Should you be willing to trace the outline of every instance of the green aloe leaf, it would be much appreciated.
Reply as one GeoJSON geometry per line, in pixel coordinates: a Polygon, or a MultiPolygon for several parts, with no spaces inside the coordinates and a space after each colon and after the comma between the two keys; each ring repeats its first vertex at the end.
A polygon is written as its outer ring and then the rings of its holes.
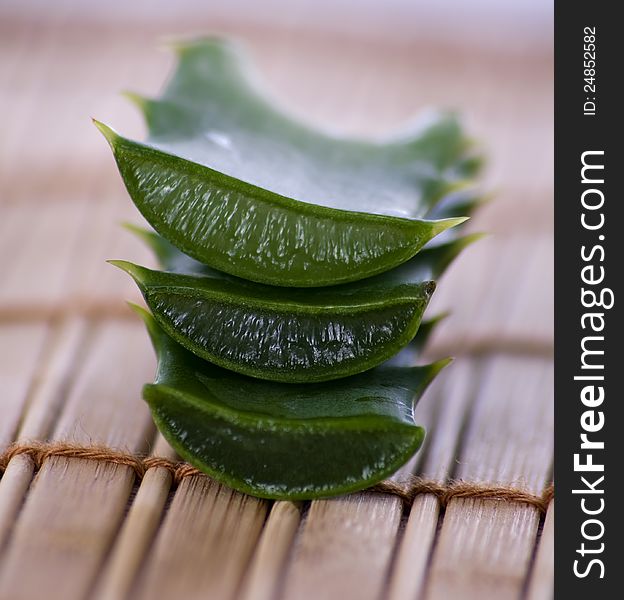
{"type": "Polygon", "coordinates": [[[413,406],[435,375],[448,363],[448,359],[423,367],[399,367],[385,366],[337,382],[301,385],[267,382],[235,374],[200,359],[172,340],[145,310],[135,307],[146,323],[158,358],[158,365],[155,383],[144,386],[144,397],[149,405],[158,428],[180,456],[214,478],[242,492],[265,498],[296,500],[325,497],[364,489],[393,473],[417,451],[424,438],[424,430],[413,422],[413,406]]]}
{"type": "Polygon", "coordinates": [[[152,246],[161,264],[171,272],[158,272],[123,261],[112,261],[135,279],[148,305],[161,327],[180,344],[197,355],[223,367],[246,375],[274,381],[293,382],[315,382],[341,378],[375,367],[395,354],[414,338],[434,287],[432,279],[439,276],[458,253],[478,236],[467,236],[424,250],[407,263],[393,270],[369,279],[330,288],[310,289],[285,289],[253,283],[221,273],[187,257],[157,234],[134,228],[152,246]]]}
{"type": "Polygon", "coordinates": [[[426,216],[443,196],[464,183],[479,167],[454,115],[435,116],[417,130],[382,143],[337,138],[311,129],[280,112],[258,90],[236,51],[226,42],[210,39],[178,46],[178,67],[159,100],[137,99],[146,117],[150,132],[148,143],[140,143],[122,137],[103,124],[96,123],[110,143],[124,182],[137,207],[154,229],[189,256],[220,270],[253,281],[288,287],[318,287],[353,281],[384,272],[412,258],[432,237],[465,220],[459,217],[429,220],[426,216]]]}
{"type": "MultiPolygon", "coordinates": [[[[465,248],[483,237],[482,233],[474,233],[461,236],[454,234],[446,241],[428,244],[417,256],[395,269],[361,281],[338,285],[329,290],[306,290],[294,293],[308,297],[317,293],[326,294],[333,291],[356,291],[396,282],[411,283],[428,279],[435,280],[439,278],[450,264],[465,248]]],[[[232,276],[212,268],[196,260],[185,254],[157,233],[126,222],[123,226],[148,245],[163,269],[169,272],[191,275],[199,275],[230,280],[256,291],[263,290],[283,296],[293,290],[275,289],[269,286],[252,282],[232,276]]]]}
{"type": "Polygon", "coordinates": [[[283,289],[267,286],[251,286],[248,282],[217,276],[198,276],[155,271],[123,261],[111,261],[135,279],[149,307],[164,330],[181,344],[199,356],[233,371],[264,379],[288,382],[314,382],[340,378],[372,368],[395,354],[414,337],[435,286],[433,281],[367,287],[360,290],[325,288],[319,290],[283,289]]]}

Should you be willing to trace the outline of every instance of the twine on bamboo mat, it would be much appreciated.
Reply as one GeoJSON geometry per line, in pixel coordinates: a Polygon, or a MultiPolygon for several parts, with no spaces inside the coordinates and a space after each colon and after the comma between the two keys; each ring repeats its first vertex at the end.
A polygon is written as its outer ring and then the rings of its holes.
{"type": "Polygon", "coordinates": [[[408,506],[412,504],[417,496],[424,494],[431,494],[437,497],[442,507],[446,507],[452,499],[457,498],[492,500],[527,504],[537,508],[540,512],[545,514],[550,503],[554,498],[554,485],[550,483],[540,496],[524,489],[511,486],[500,486],[456,480],[445,483],[414,477],[402,484],[387,480],[371,487],[366,490],[393,494],[400,497],[408,506]]]}
{"type": "MultiPolygon", "coordinates": [[[[78,458],[125,466],[133,469],[137,478],[141,480],[150,468],[164,468],[169,472],[176,485],[188,476],[207,476],[202,472],[188,463],[157,457],[136,455],[102,446],[83,446],[62,442],[52,443],[30,442],[13,444],[0,454],[0,473],[5,471],[11,459],[19,455],[26,455],[32,460],[36,469],[40,469],[45,461],[51,457],[78,458]]],[[[554,484],[548,485],[540,496],[517,487],[495,486],[458,480],[445,483],[414,477],[404,483],[399,483],[387,480],[370,487],[365,491],[391,494],[399,497],[407,506],[411,506],[417,496],[424,494],[432,494],[438,499],[442,507],[446,507],[453,498],[483,499],[526,504],[534,507],[542,513],[546,512],[551,501],[554,497],[554,484]]]]}

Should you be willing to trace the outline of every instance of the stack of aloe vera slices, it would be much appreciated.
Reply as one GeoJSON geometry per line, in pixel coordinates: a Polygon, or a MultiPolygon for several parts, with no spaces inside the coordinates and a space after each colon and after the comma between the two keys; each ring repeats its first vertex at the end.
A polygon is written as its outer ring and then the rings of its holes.
{"type": "Polygon", "coordinates": [[[153,250],[163,270],[157,271],[123,261],[111,261],[134,278],[150,311],[135,307],[145,322],[159,360],[155,381],[143,390],[158,428],[183,458],[233,488],[265,498],[308,499],[363,489],[393,473],[419,449],[425,431],[414,423],[413,405],[449,359],[416,367],[418,354],[436,320],[421,323],[438,277],[473,237],[459,234],[460,226],[478,201],[470,185],[479,165],[454,115],[434,115],[413,131],[381,143],[340,139],[315,131],[277,110],[259,90],[235,47],[219,39],[204,39],[176,46],[178,66],[159,100],[131,96],[142,109],[149,127],[148,143],[134,142],[95,122],[109,142],[130,196],[153,230],[131,227],[153,250]]]}

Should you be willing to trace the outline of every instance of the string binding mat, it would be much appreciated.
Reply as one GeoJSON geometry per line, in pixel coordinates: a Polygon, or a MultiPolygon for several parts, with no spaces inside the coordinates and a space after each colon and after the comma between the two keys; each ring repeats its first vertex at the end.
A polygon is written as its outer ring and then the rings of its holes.
{"type": "MultiPolygon", "coordinates": [[[[179,485],[184,478],[194,476],[207,477],[204,473],[186,462],[172,460],[161,457],[138,455],[101,446],[85,446],[64,442],[25,442],[11,444],[4,452],[0,453],[0,474],[4,472],[13,458],[24,455],[31,459],[36,470],[40,470],[46,460],[53,457],[75,458],[125,466],[133,470],[137,479],[141,480],[149,469],[160,468],[169,471],[174,485],[179,485]]],[[[413,477],[403,482],[396,482],[388,479],[369,488],[365,491],[390,494],[399,497],[408,508],[419,495],[430,494],[437,498],[443,508],[456,498],[500,501],[511,503],[523,503],[534,507],[544,515],[554,497],[554,487],[552,483],[547,486],[540,496],[525,489],[511,486],[500,486],[456,480],[443,483],[418,477],[413,477]]]]}

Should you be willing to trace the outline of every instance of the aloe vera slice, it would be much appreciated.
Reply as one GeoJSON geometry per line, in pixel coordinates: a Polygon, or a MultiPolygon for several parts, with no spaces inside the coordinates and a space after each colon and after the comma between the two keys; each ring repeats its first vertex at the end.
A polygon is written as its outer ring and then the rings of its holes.
{"type": "Polygon", "coordinates": [[[427,281],[409,284],[380,285],[359,289],[286,290],[218,276],[197,276],[155,271],[123,261],[112,261],[134,278],[157,321],[170,336],[197,355],[228,369],[258,378],[287,382],[318,382],[347,376],[372,368],[392,356],[414,337],[435,286],[435,282],[427,281]]]}
{"type": "Polygon", "coordinates": [[[233,371],[272,381],[295,382],[325,381],[358,373],[378,365],[404,347],[416,334],[434,286],[432,279],[437,278],[460,251],[479,236],[471,235],[425,249],[410,261],[393,270],[369,279],[333,287],[310,290],[284,289],[253,283],[218,272],[186,256],[157,234],[133,228],[153,249],[162,266],[172,272],[157,272],[122,261],[112,261],[134,278],[157,321],[178,343],[199,356],[233,371]]]}
{"type": "Polygon", "coordinates": [[[424,438],[424,429],[414,423],[413,406],[432,379],[450,361],[444,360],[422,367],[380,367],[364,374],[325,384],[292,385],[266,382],[232,373],[200,359],[173,341],[146,311],[136,309],[146,322],[158,359],[155,383],[146,385],[143,393],[158,428],[180,456],[212,477],[239,491],[265,498],[299,500],[330,496],[364,489],[394,472],[418,450],[424,438]]]}
{"type": "Polygon", "coordinates": [[[468,144],[454,116],[440,114],[418,130],[382,143],[340,139],[312,130],[276,110],[256,88],[232,45],[216,40],[203,40],[178,47],[179,61],[175,74],[159,100],[140,99],[150,131],[149,143],[139,143],[120,136],[101,123],[96,123],[111,145],[124,182],[137,207],[154,229],[185,253],[217,269],[254,281],[288,287],[324,286],[362,279],[392,268],[413,257],[431,238],[465,219],[459,217],[436,220],[423,219],[436,202],[476,169],[466,153],[468,144]]]}
{"type": "MultiPolygon", "coordinates": [[[[338,285],[329,290],[319,290],[323,294],[334,291],[357,291],[397,282],[408,283],[438,279],[455,258],[468,246],[484,236],[479,233],[466,234],[460,236],[449,230],[450,237],[445,241],[431,243],[412,259],[396,268],[365,280],[338,285]]],[[[225,279],[236,282],[253,290],[265,290],[270,293],[276,293],[274,288],[232,276],[212,268],[196,260],[185,254],[157,233],[126,222],[123,226],[135,235],[150,247],[161,267],[168,272],[225,279]]],[[[307,289],[299,294],[308,297],[318,291],[307,289]]],[[[277,293],[281,296],[287,295],[290,291],[280,289],[277,293]]]]}

